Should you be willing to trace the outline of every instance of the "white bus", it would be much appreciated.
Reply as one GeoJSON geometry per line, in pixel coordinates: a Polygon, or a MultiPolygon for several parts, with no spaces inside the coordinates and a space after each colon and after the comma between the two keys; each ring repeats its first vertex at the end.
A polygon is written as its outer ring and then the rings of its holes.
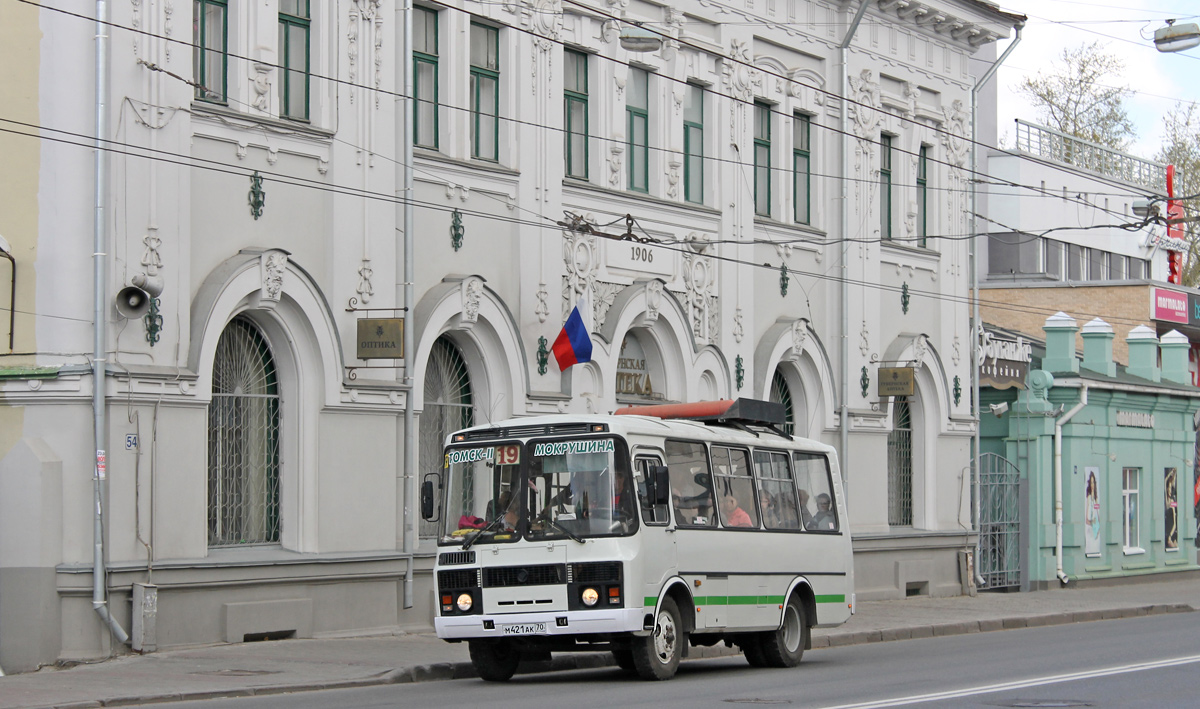
{"type": "Polygon", "coordinates": [[[422,486],[422,515],[440,524],[435,627],[439,637],[452,642],[468,641],[473,664],[483,680],[508,681],[522,658],[547,660],[551,652],[610,651],[620,667],[651,680],[671,679],[690,646],[737,645],[753,667],[792,667],[811,645],[810,628],[839,625],[848,619],[854,608],[852,551],[838,463],[831,446],[785,435],[783,405],[748,399],[621,409],[614,415],[557,415],[515,419],[466,429],[449,436],[442,473],[428,475],[422,486]],[[441,488],[442,507],[435,511],[435,484],[441,488]]]}

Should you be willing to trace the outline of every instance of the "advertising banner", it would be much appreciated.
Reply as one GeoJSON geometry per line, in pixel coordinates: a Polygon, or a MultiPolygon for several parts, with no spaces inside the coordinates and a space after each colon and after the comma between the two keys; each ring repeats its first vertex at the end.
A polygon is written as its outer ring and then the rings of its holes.
{"type": "Polygon", "coordinates": [[[1100,514],[1099,467],[1085,467],[1085,491],[1084,500],[1085,508],[1084,512],[1085,530],[1085,555],[1089,557],[1100,557],[1100,514]]]}
{"type": "Polygon", "coordinates": [[[1152,299],[1152,319],[1185,324],[1189,323],[1188,312],[1188,294],[1162,288],[1155,287],[1151,289],[1152,299]]]}
{"type": "Polygon", "coordinates": [[[1164,546],[1166,551],[1179,551],[1178,529],[1179,516],[1178,511],[1178,468],[1171,467],[1164,470],[1164,521],[1165,525],[1164,546]]]}

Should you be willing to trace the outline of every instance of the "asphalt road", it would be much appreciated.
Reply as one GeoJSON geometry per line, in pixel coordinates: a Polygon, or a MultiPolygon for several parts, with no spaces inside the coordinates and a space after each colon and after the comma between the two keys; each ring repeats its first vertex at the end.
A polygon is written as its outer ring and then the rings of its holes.
{"type": "Polygon", "coordinates": [[[857,709],[898,706],[949,707],[1192,707],[1200,703],[1200,613],[1153,616],[1048,627],[881,643],[809,651],[800,667],[790,670],[754,670],[740,657],[686,662],[674,680],[654,684],[627,677],[616,668],[519,676],[505,685],[463,680],[160,705],[181,709],[364,709],[378,707],[478,707],[482,709],[598,706],[609,707],[695,707],[782,706],[857,709]]]}

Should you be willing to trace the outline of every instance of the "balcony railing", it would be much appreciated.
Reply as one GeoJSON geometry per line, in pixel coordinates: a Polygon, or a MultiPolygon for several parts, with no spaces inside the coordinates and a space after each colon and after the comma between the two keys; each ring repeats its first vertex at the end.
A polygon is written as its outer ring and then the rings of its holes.
{"type": "Polygon", "coordinates": [[[1025,122],[1017,118],[1016,150],[1057,162],[1073,166],[1134,185],[1138,185],[1162,194],[1166,191],[1165,183],[1166,165],[1134,156],[1045,127],[1025,122]]]}

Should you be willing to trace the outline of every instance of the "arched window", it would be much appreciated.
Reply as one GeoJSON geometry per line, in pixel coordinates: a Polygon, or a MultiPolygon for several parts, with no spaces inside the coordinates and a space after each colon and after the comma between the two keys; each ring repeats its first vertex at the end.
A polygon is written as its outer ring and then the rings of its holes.
{"type": "MultiPolygon", "coordinates": [[[[419,471],[441,470],[442,450],[446,437],[454,431],[474,425],[474,403],[469,374],[463,356],[455,345],[443,335],[434,342],[427,367],[424,384],[424,408],[420,416],[419,471]]],[[[437,536],[439,523],[422,520],[420,530],[421,537],[437,536]]],[[[464,495],[472,494],[464,489],[464,495]]]]}
{"type": "Polygon", "coordinates": [[[280,398],[275,365],[269,346],[259,330],[247,317],[239,316],[229,323],[218,342],[213,368],[212,400],[209,407],[208,462],[208,542],[210,546],[273,543],[280,542],[280,489],[279,480],[280,398]]]}
{"type": "Polygon", "coordinates": [[[782,373],[776,369],[772,379],[769,397],[770,401],[783,404],[785,411],[785,420],[784,431],[790,435],[795,434],[796,418],[791,391],[782,373]]]}
{"type": "Polygon", "coordinates": [[[887,438],[888,464],[888,524],[895,526],[911,526],[913,522],[913,427],[910,403],[904,399],[896,399],[893,404],[894,410],[893,427],[887,438]]]}

